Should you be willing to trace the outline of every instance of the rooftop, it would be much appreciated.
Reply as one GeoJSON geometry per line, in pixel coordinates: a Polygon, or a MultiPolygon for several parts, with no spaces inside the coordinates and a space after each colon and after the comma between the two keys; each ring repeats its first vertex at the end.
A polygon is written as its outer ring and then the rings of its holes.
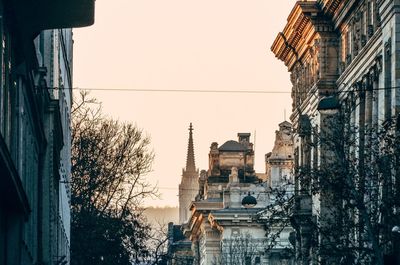
{"type": "Polygon", "coordinates": [[[245,146],[236,141],[232,140],[226,142],[221,146],[220,146],[218,150],[221,151],[245,151],[248,149],[245,146]]]}

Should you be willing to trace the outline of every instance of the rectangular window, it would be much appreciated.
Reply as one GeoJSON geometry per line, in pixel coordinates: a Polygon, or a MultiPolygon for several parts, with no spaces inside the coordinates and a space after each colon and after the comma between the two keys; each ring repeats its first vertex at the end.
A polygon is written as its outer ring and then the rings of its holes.
{"type": "Polygon", "coordinates": [[[359,92],[358,99],[358,116],[359,114],[358,121],[358,149],[359,171],[359,181],[358,186],[359,186],[362,193],[366,192],[365,191],[364,187],[365,183],[365,170],[364,172],[365,162],[364,160],[365,158],[364,154],[365,150],[365,118],[366,112],[365,91],[363,87],[361,92],[359,92]]]}
{"type": "Polygon", "coordinates": [[[369,22],[370,20],[369,24],[373,27],[375,23],[374,22],[375,18],[374,9],[375,7],[374,0],[371,0],[369,3],[369,8],[370,18],[369,22]]]}
{"type": "Polygon", "coordinates": [[[384,84],[385,88],[384,89],[384,115],[385,121],[389,120],[391,118],[392,92],[392,66],[391,62],[392,58],[391,53],[391,38],[389,38],[385,45],[384,56],[384,77],[385,75],[384,84]]]}
{"type": "Polygon", "coordinates": [[[373,83],[372,100],[373,98],[372,117],[372,124],[373,128],[377,129],[379,117],[379,110],[380,106],[379,101],[379,90],[377,89],[379,86],[379,76],[377,72],[375,77],[374,78],[373,83]]]}
{"type": "Polygon", "coordinates": [[[369,1],[367,5],[367,34],[368,38],[370,38],[372,37],[374,32],[373,23],[373,5],[372,1],[369,1]]]}
{"type": "Polygon", "coordinates": [[[369,90],[367,91],[366,92],[366,99],[365,116],[365,122],[366,130],[370,130],[371,129],[372,119],[372,111],[373,107],[372,102],[373,104],[373,91],[369,90]]]}
{"type": "Polygon", "coordinates": [[[3,34],[3,28],[2,17],[0,17],[0,135],[4,134],[4,87],[5,73],[5,68],[4,64],[5,40],[3,34]]]}
{"type": "Polygon", "coordinates": [[[347,47],[346,43],[347,39],[346,41],[346,34],[348,33],[342,32],[341,49],[341,62],[345,62],[346,58],[346,51],[347,47]]]}
{"type": "Polygon", "coordinates": [[[378,5],[377,0],[372,0],[372,21],[374,29],[376,29],[380,26],[379,23],[380,25],[379,16],[379,9],[378,5]]]}
{"type": "Polygon", "coordinates": [[[0,88],[0,131],[9,149],[11,149],[11,114],[12,108],[10,90],[13,85],[12,78],[12,55],[10,35],[3,30],[2,20],[0,16],[0,26],[1,30],[0,39],[1,43],[0,58],[1,65],[0,88]]]}
{"type": "MultiPolygon", "coordinates": [[[[361,16],[360,20],[361,26],[360,24],[361,32],[361,42],[366,41],[362,38],[365,38],[367,33],[367,14],[365,9],[364,8],[361,12],[361,16]]],[[[362,44],[362,48],[364,45],[366,44],[362,44]]]]}
{"type": "Polygon", "coordinates": [[[371,129],[372,119],[372,115],[373,91],[373,78],[374,78],[372,73],[370,73],[365,76],[364,81],[366,94],[365,95],[365,127],[367,131],[371,129]]]}
{"type": "Polygon", "coordinates": [[[318,151],[319,149],[319,139],[318,137],[319,133],[318,129],[318,125],[316,125],[313,129],[313,163],[313,167],[314,169],[318,169],[319,165],[318,163],[319,163],[318,157],[319,157],[318,151]]]}
{"type": "Polygon", "coordinates": [[[10,149],[10,135],[11,109],[10,90],[9,85],[11,77],[11,52],[9,40],[8,36],[4,36],[3,49],[4,53],[3,68],[4,69],[3,76],[3,93],[4,91],[3,100],[3,136],[7,145],[10,149]]]}
{"type": "Polygon", "coordinates": [[[367,24],[369,25],[373,24],[371,23],[372,19],[372,13],[371,11],[372,5],[371,1],[368,1],[367,6],[367,24]]]}
{"type": "Polygon", "coordinates": [[[346,65],[349,65],[351,62],[351,47],[350,49],[351,41],[351,34],[349,30],[347,30],[345,37],[345,59],[346,65]]]}
{"type": "Polygon", "coordinates": [[[351,34],[350,45],[351,53],[353,57],[356,57],[358,53],[357,38],[357,33],[356,35],[357,30],[356,25],[357,24],[354,18],[351,23],[351,34]]]}

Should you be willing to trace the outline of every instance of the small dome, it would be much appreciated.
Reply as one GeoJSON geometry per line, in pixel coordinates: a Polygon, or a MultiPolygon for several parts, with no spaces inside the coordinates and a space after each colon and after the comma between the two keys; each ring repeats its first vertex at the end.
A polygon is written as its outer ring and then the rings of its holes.
{"type": "Polygon", "coordinates": [[[257,206],[257,202],[256,198],[251,195],[250,196],[250,191],[249,194],[242,199],[242,205],[246,208],[251,208],[255,206],[256,204],[257,206]]]}
{"type": "Polygon", "coordinates": [[[219,151],[245,151],[247,150],[245,146],[236,141],[232,140],[225,142],[220,148],[219,146],[219,151]]]}

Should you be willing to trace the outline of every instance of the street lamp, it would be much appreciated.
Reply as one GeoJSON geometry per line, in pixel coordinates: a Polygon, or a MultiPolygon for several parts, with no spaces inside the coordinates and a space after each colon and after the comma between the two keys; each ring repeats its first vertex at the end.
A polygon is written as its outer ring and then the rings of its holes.
{"type": "Polygon", "coordinates": [[[322,114],[327,115],[331,115],[336,114],[339,112],[340,106],[339,102],[336,96],[329,96],[321,99],[318,105],[317,110],[322,114]]]}
{"type": "Polygon", "coordinates": [[[251,195],[249,191],[248,194],[248,195],[243,198],[242,201],[242,205],[246,208],[252,208],[257,205],[257,201],[256,198],[251,195]]]}

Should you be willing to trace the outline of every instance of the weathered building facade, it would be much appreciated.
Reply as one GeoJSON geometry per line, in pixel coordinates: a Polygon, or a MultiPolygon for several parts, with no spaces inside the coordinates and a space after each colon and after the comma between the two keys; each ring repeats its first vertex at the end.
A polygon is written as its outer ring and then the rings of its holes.
{"type": "Polygon", "coordinates": [[[276,131],[275,141],[274,146],[272,152],[268,153],[265,157],[266,165],[266,173],[268,182],[270,187],[276,187],[282,185],[289,185],[294,182],[293,165],[294,167],[294,159],[293,138],[292,127],[291,123],[285,121],[279,124],[279,130],[276,131]]]}
{"type": "Polygon", "coordinates": [[[268,187],[268,200],[267,207],[258,213],[259,221],[265,225],[267,242],[266,253],[269,264],[286,265],[294,264],[294,248],[289,239],[294,237],[294,231],[290,223],[290,209],[287,203],[293,200],[294,192],[294,176],[293,172],[294,168],[293,133],[291,123],[285,121],[279,124],[279,129],[275,133],[275,142],[272,151],[265,156],[266,160],[266,171],[268,187]]]}
{"type": "Polygon", "coordinates": [[[193,138],[193,130],[192,123],[190,123],[189,132],[188,148],[187,153],[186,167],[182,171],[182,177],[181,182],[179,186],[179,223],[184,224],[188,219],[190,215],[190,205],[192,201],[194,201],[199,189],[199,172],[195,165],[195,160],[193,138]]]}
{"type": "Polygon", "coordinates": [[[208,265],[215,264],[245,264],[245,258],[248,259],[246,264],[261,264],[263,256],[263,245],[265,238],[265,233],[262,225],[252,218],[265,204],[266,199],[265,186],[255,173],[254,168],[254,154],[253,145],[250,141],[250,133],[238,133],[238,141],[228,141],[220,146],[215,142],[211,144],[209,155],[209,168],[206,174],[202,173],[200,179],[200,190],[196,200],[192,202],[190,219],[184,228],[185,234],[192,242],[192,249],[195,256],[194,264],[208,265]],[[244,209],[241,200],[250,194],[258,198],[254,208],[244,209]],[[251,236],[251,243],[241,246],[242,251],[231,251],[234,238],[242,238],[241,244],[245,242],[245,238],[251,236]]]}
{"type": "Polygon", "coordinates": [[[291,116],[295,133],[296,203],[293,214],[293,224],[296,229],[296,250],[298,264],[400,264],[400,258],[395,261],[394,240],[390,229],[399,223],[398,198],[400,181],[394,153],[399,149],[381,134],[398,135],[400,102],[399,76],[399,1],[381,0],[319,0],[315,1],[298,1],[289,15],[285,28],[277,36],[271,48],[276,57],[284,62],[288,69],[292,83],[293,112],[291,116]]]}
{"type": "Polygon", "coordinates": [[[69,126],[72,95],[72,27],[90,26],[94,21],[94,1],[5,1],[0,1],[0,36],[1,40],[0,57],[0,183],[0,264],[69,264],[69,235],[70,211],[69,207],[70,149],[70,132],[69,126]]]}
{"type": "MultiPolygon", "coordinates": [[[[209,155],[209,170],[201,172],[199,182],[199,194],[192,203],[190,220],[184,226],[185,235],[192,241],[192,250],[195,256],[194,264],[210,265],[217,264],[291,264],[293,258],[287,255],[283,255],[283,251],[290,246],[288,239],[290,233],[293,229],[289,226],[283,227],[280,239],[269,240],[265,228],[265,220],[269,218],[267,208],[274,198],[270,193],[271,185],[258,175],[266,174],[257,174],[254,169],[254,152],[249,133],[238,133],[238,141],[228,141],[220,146],[215,142],[211,144],[209,155]],[[268,250],[269,242],[275,246],[268,250]]],[[[278,134],[274,154],[278,158],[285,158],[285,163],[279,164],[271,161],[271,165],[277,173],[286,178],[275,185],[278,186],[281,182],[287,182],[292,176],[287,169],[289,154],[278,154],[282,149],[276,145],[288,144],[290,149],[291,131],[286,131],[291,123],[281,123],[281,130],[278,134]],[[285,138],[288,133],[289,139],[285,138]]]]}

